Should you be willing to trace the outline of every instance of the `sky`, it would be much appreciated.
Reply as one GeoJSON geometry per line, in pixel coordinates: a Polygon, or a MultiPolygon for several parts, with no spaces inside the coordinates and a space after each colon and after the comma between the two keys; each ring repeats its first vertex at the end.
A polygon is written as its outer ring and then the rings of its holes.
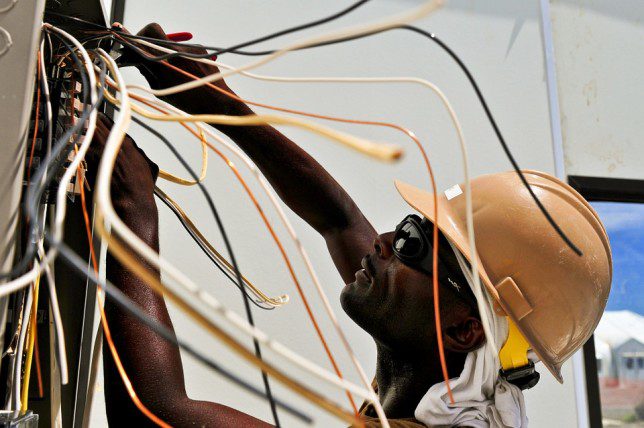
{"type": "Polygon", "coordinates": [[[608,303],[606,310],[629,310],[644,316],[644,204],[635,203],[591,202],[605,226],[610,240],[613,259],[613,281],[608,303]]]}

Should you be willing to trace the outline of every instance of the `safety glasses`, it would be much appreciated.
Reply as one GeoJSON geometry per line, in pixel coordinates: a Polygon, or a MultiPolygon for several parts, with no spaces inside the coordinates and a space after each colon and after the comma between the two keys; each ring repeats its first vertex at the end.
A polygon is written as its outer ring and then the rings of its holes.
{"type": "Polygon", "coordinates": [[[393,251],[397,258],[409,266],[423,271],[428,274],[432,274],[432,249],[431,238],[432,234],[431,227],[431,223],[425,219],[421,219],[418,215],[410,214],[396,227],[393,243],[393,251]]]}
{"type": "MultiPolygon", "coordinates": [[[[433,271],[432,243],[433,231],[433,225],[430,221],[412,213],[406,217],[396,226],[392,247],[394,255],[403,263],[413,268],[432,275],[433,271]]],[[[445,237],[440,233],[439,257],[438,264],[439,282],[453,289],[468,300],[476,304],[476,301],[448,243],[445,237]]]]}

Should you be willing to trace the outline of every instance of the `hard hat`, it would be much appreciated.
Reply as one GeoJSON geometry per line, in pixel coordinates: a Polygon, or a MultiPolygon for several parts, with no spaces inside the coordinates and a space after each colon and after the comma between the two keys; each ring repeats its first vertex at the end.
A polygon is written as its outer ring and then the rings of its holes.
{"type": "MultiPolygon", "coordinates": [[[[476,254],[470,248],[466,224],[466,204],[463,186],[455,186],[439,196],[437,225],[442,232],[462,253],[469,262],[477,255],[482,283],[495,301],[497,314],[506,315],[528,342],[531,348],[559,382],[563,382],[560,366],[588,340],[600,320],[608,298],[612,275],[612,260],[608,236],[597,214],[583,197],[567,184],[546,173],[526,170],[523,174],[534,192],[564,232],[583,252],[582,257],[572,251],[550,225],[514,171],[484,175],[471,180],[476,254]]],[[[396,180],[396,187],[405,201],[431,221],[435,221],[433,194],[396,180]]]]}

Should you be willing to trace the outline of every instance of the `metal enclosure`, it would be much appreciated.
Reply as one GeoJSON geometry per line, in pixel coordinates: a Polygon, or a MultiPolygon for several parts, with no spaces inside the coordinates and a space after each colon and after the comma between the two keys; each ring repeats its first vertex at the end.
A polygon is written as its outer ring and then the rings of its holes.
{"type": "MultiPolygon", "coordinates": [[[[0,57],[0,268],[3,272],[8,270],[14,261],[20,198],[24,165],[25,145],[31,115],[38,47],[45,0],[20,0],[16,1],[0,0],[0,57]]],[[[8,298],[0,299],[0,346],[3,346],[2,340],[4,333],[8,298]]]]}

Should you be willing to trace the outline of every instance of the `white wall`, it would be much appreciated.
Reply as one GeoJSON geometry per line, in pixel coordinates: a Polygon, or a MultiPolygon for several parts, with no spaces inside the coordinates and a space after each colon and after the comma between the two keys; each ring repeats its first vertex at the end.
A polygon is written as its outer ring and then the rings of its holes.
{"type": "Polygon", "coordinates": [[[641,79],[644,68],[644,50],[641,45],[644,38],[644,3],[636,0],[615,2],[608,0],[585,0],[581,1],[555,0],[552,7],[553,28],[566,167],[568,174],[616,178],[644,179],[644,132],[641,103],[644,98],[644,86],[641,79]]]}
{"type": "MultiPolygon", "coordinates": [[[[456,0],[418,25],[437,33],[457,51],[472,69],[519,163],[524,167],[554,172],[538,2],[456,0]]],[[[468,82],[454,63],[429,40],[399,31],[342,45],[293,54],[259,70],[267,74],[298,76],[418,76],[432,80],[446,91],[460,117],[470,150],[474,175],[510,169],[468,82]]],[[[463,180],[456,137],[449,118],[436,97],[411,85],[369,86],[260,83],[236,76],[228,82],[242,97],[310,111],[348,117],[396,122],[415,130],[428,149],[441,189],[463,180]]],[[[251,205],[222,163],[212,156],[207,182],[230,233],[242,268],[246,275],[273,294],[288,292],[293,300],[286,308],[267,313],[255,311],[257,325],[293,349],[325,367],[330,367],[274,246],[251,205]]],[[[176,1],[161,0],[154,3],[128,1],[124,23],[134,32],[148,22],[157,21],[171,31],[193,31],[197,41],[224,46],[329,14],[349,5],[348,1],[305,2],[287,1],[190,0],[178,6],[176,1]]],[[[286,134],[315,156],[347,189],[380,232],[390,230],[410,210],[395,192],[392,179],[399,178],[425,187],[428,180],[419,157],[405,137],[389,130],[332,124],[340,129],[382,141],[397,142],[408,150],[403,160],[395,165],[382,164],[299,130],[283,129],[286,134]]],[[[239,293],[216,272],[165,208],[161,207],[161,253],[232,308],[243,314],[239,293]]],[[[322,240],[292,214],[297,230],[310,253],[342,324],[368,374],[374,372],[375,348],[370,338],[343,314],[337,298],[342,282],[331,262],[322,240]]],[[[566,385],[558,386],[544,368],[540,385],[526,394],[532,427],[577,426],[572,370],[568,363],[563,370],[566,385]]],[[[221,402],[270,421],[269,406],[225,382],[186,355],[184,362],[190,397],[221,402]]],[[[260,386],[259,374],[219,345],[174,308],[170,308],[177,334],[260,386]]],[[[199,191],[161,182],[161,186],[177,199],[216,243],[222,242],[199,191]]],[[[417,0],[376,0],[328,28],[375,19],[421,3],[417,0]]],[[[349,379],[358,380],[323,314],[300,261],[293,255],[298,271],[338,359],[349,379]]],[[[167,151],[144,131],[133,129],[134,139],[164,168],[185,174],[167,151]]],[[[344,425],[272,382],[276,393],[314,416],[319,427],[344,425]]],[[[161,129],[199,166],[199,148],[180,127],[162,125],[161,129]]],[[[342,402],[344,395],[306,375],[301,378],[318,390],[342,402]]],[[[97,426],[104,424],[104,408],[99,395],[93,416],[97,426]]],[[[226,56],[221,59],[238,65],[248,59],[226,56]]],[[[280,46],[294,36],[266,43],[266,47],[280,46]]],[[[297,422],[282,413],[284,426],[298,426],[297,422]]],[[[141,80],[134,71],[126,74],[133,83],[141,80]]],[[[301,373],[285,365],[287,371],[301,373]]]]}

